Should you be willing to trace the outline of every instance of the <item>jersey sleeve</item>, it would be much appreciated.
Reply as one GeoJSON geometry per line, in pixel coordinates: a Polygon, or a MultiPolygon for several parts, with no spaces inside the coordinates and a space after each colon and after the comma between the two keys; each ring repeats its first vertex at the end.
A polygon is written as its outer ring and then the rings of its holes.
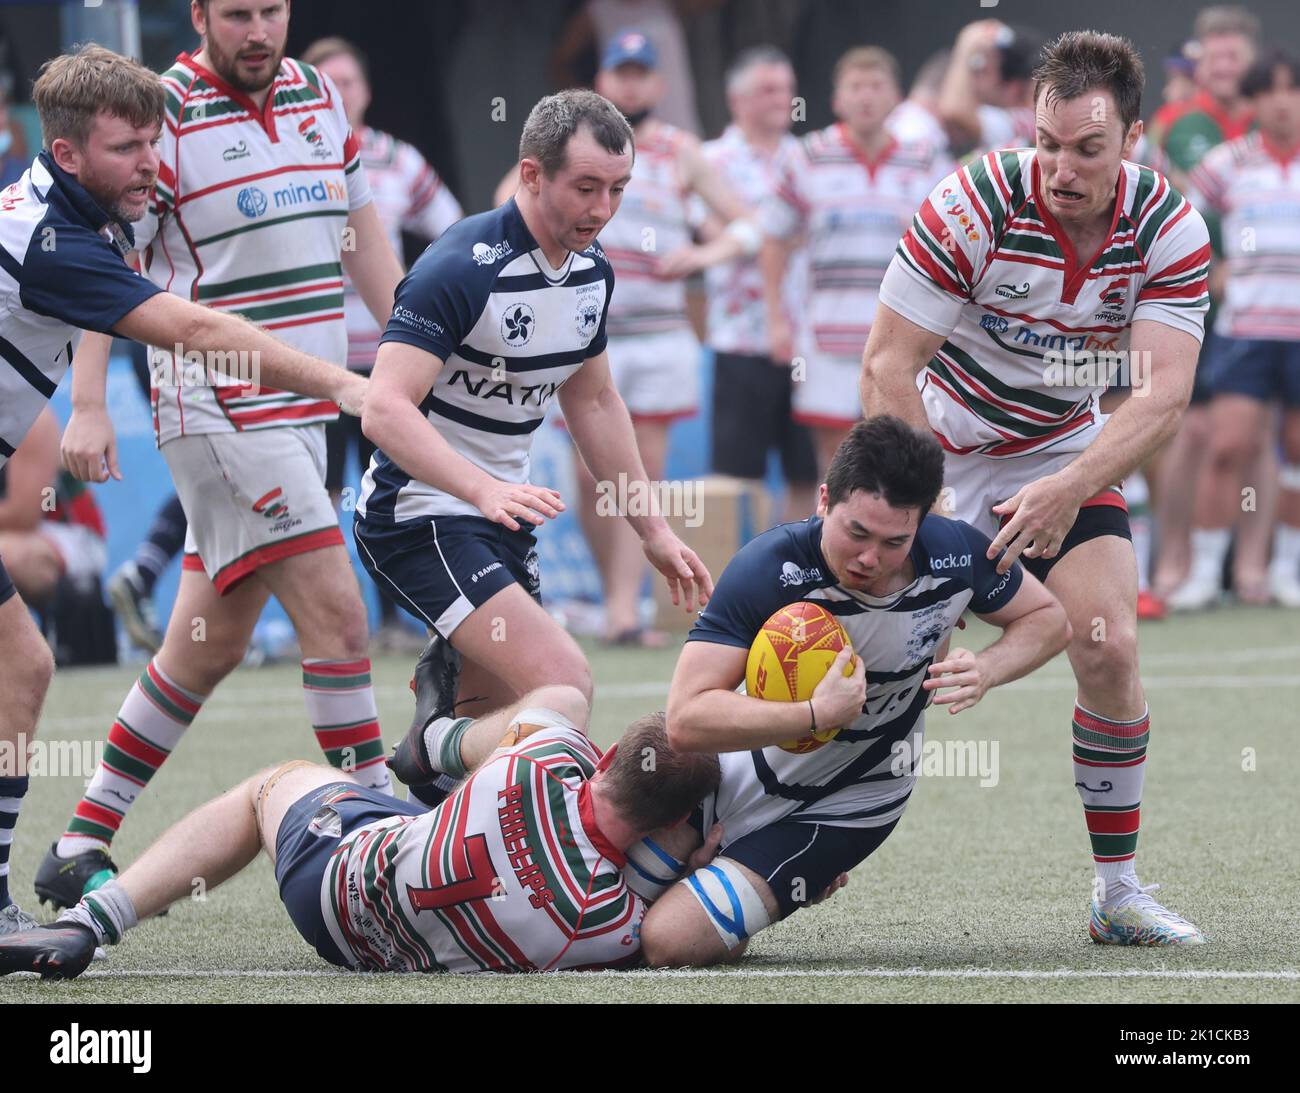
{"type": "Polygon", "coordinates": [[[881,285],[879,300],[905,318],[934,333],[947,336],[952,331],[981,274],[990,245],[991,224],[1002,216],[1002,199],[991,175],[998,170],[994,153],[945,176],[922,203],[898,245],[881,285]]]}
{"type": "Polygon", "coordinates": [[[22,268],[20,299],[23,306],[36,313],[52,317],[81,329],[111,334],[115,325],[126,315],[161,291],[159,287],[127,266],[116,247],[88,228],[67,226],[47,237],[39,230],[34,235],[22,268]]]}
{"type": "Polygon", "coordinates": [[[394,307],[381,339],[381,343],[393,341],[411,345],[430,353],[445,362],[473,327],[486,299],[478,269],[468,269],[445,240],[426,249],[399,284],[395,296],[394,307]]]}
{"type": "Polygon", "coordinates": [[[437,174],[419,152],[411,145],[401,142],[398,147],[404,166],[403,175],[408,184],[408,204],[401,224],[404,229],[431,241],[437,239],[453,224],[463,217],[463,211],[459,203],[437,174]]]}
{"type": "MultiPolygon", "coordinates": [[[[324,72],[314,67],[313,72],[329,102],[329,108],[340,131],[345,134],[342,155],[344,174],[348,192],[348,207],[350,211],[358,209],[372,202],[373,198],[360,154],[360,140],[352,130],[348,121],[341,96],[335,84],[324,72]]],[[[304,69],[310,67],[302,63],[304,69]]]]}
{"type": "Polygon", "coordinates": [[[1205,317],[1210,302],[1207,277],[1211,252],[1209,234],[1204,218],[1183,195],[1169,186],[1166,179],[1167,194],[1162,199],[1152,199],[1153,206],[1138,223],[1137,246],[1143,251],[1147,273],[1139,291],[1132,321],[1153,320],[1192,335],[1199,341],[1203,338],[1205,317]]]}
{"type": "Polygon", "coordinates": [[[970,581],[973,595],[969,609],[977,614],[989,614],[999,611],[1010,603],[1022,585],[1025,571],[1020,562],[1014,562],[1006,574],[998,574],[996,567],[1002,555],[992,561],[986,557],[991,540],[976,528],[962,521],[952,521],[954,526],[963,543],[963,552],[970,555],[970,581]]]}
{"type": "Polygon", "coordinates": [[[1225,144],[1212,149],[1188,174],[1188,185],[1185,195],[1201,213],[1206,222],[1210,237],[1212,249],[1215,253],[1222,253],[1222,241],[1220,235],[1221,218],[1228,211],[1227,204],[1228,177],[1233,161],[1231,149],[1225,144]]]}
{"type": "Polygon", "coordinates": [[[775,170],[775,182],[771,192],[760,202],[757,214],[757,223],[763,234],[772,238],[786,240],[801,233],[808,215],[810,204],[802,181],[806,176],[806,158],[802,143],[783,155],[775,170]]]}
{"type": "Polygon", "coordinates": [[[799,598],[795,592],[777,602],[759,591],[775,585],[772,571],[781,572],[781,560],[771,557],[771,549],[765,537],[759,537],[743,547],[725,568],[716,583],[714,593],[687,635],[686,641],[700,641],[749,649],[765,621],[785,603],[799,598]]]}

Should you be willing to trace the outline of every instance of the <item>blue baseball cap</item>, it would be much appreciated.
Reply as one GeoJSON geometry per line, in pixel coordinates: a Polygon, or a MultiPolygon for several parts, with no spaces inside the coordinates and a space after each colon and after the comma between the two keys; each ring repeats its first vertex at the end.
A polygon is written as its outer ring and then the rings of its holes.
{"type": "Polygon", "coordinates": [[[601,64],[602,70],[611,69],[626,63],[636,63],[653,70],[657,65],[657,52],[649,38],[643,33],[634,29],[627,29],[616,34],[607,45],[601,64]]]}

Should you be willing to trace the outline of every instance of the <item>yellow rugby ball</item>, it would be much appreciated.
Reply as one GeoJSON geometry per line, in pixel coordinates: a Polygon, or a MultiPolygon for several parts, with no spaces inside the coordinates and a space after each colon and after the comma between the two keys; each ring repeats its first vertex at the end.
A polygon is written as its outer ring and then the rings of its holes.
{"type": "MultiPolygon", "coordinates": [[[[833,615],[817,604],[801,601],[782,607],[765,622],[751,645],[746,665],[746,693],[770,701],[807,701],[830,668],[839,652],[850,643],[846,632],[833,615]]],[[[798,754],[813,752],[838,735],[843,726],[820,728],[816,733],[779,745],[784,750],[798,754]]],[[[852,673],[856,661],[852,657],[844,672],[846,676],[852,673]]]]}

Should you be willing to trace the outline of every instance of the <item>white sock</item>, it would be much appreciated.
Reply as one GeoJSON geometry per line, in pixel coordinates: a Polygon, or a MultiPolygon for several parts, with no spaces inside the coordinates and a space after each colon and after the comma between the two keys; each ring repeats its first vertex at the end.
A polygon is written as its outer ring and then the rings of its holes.
{"type": "Polygon", "coordinates": [[[1300,529],[1280,522],[1276,526],[1273,543],[1272,567],[1278,572],[1284,574],[1291,579],[1300,578],[1300,529]]]}
{"type": "Polygon", "coordinates": [[[1130,894],[1138,885],[1135,869],[1135,857],[1120,861],[1095,863],[1096,876],[1105,884],[1104,896],[1101,901],[1103,908],[1112,909],[1118,900],[1130,894]]]}
{"type": "Polygon", "coordinates": [[[433,769],[460,779],[465,777],[467,772],[460,754],[460,743],[465,733],[473,723],[473,719],[467,718],[442,717],[432,720],[424,729],[424,742],[427,756],[433,769]]]}
{"type": "Polygon", "coordinates": [[[1207,580],[1212,579],[1217,583],[1220,579],[1231,541],[1231,528],[1221,529],[1193,529],[1191,536],[1192,559],[1189,580],[1207,580]]]}

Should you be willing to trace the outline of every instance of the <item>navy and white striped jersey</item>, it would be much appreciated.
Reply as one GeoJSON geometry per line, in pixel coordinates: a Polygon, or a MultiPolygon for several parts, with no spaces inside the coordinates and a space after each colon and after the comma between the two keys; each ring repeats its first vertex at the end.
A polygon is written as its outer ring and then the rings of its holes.
{"type": "Polygon", "coordinates": [[[711,815],[706,801],[706,831],[715,819],[723,823],[725,844],[784,818],[855,827],[882,826],[900,817],[915,782],[914,768],[919,762],[924,709],[931,694],[920,687],[938,650],[966,609],[981,615],[1005,608],[1022,585],[1024,571],[1018,562],[1001,577],[985,556],[990,540],[965,522],[927,514],[909,551],[916,578],[902,590],[882,599],[839,586],[820,550],[822,518],[776,526],[745,545],[726,567],[709,602],[686,639],[749,648],[765,621],[780,608],[797,601],[815,602],[834,615],[847,631],[856,654],[865,661],[867,696],[861,716],[817,750],[797,755],[776,746],[721,754],[722,780],[711,815]],[[894,744],[907,739],[912,761],[899,764],[894,744]]]}
{"type": "Polygon", "coordinates": [[[113,220],[71,175],[64,173],[44,150],[20,179],[0,192],[0,466],[12,454],[56,389],[69,366],[83,328],[109,334],[116,322],[161,290],[124,264],[124,255],[134,247],[130,225],[113,220]]]}
{"type": "MultiPolygon", "coordinates": [[[[445,361],[420,409],[456,451],[500,481],[528,482],[531,439],[560,387],[587,360],[606,349],[606,315],[615,277],[598,242],[579,253],[568,253],[562,268],[553,269],[532,237],[513,198],[499,208],[459,221],[425,251],[398,288],[394,308],[381,342],[396,341],[416,346],[445,361]]],[[[390,524],[442,515],[479,513],[471,503],[410,478],[380,447],[363,480],[358,514],[369,521],[390,524]]]]}

